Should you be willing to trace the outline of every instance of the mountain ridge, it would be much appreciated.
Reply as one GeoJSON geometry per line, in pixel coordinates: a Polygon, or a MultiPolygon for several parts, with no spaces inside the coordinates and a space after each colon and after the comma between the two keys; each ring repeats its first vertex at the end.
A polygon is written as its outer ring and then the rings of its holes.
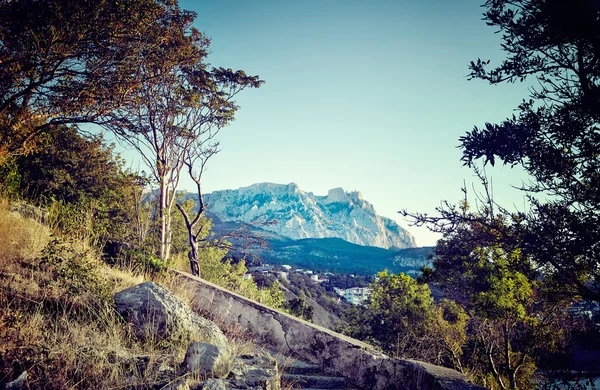
{"type": "Polygon", "coordinates": [[[206,210],[217,217],[223,222],[240,222],[252,224],[260,224],[262,229],[296,240],[308,238],[340,238],[354,244],[391,249],[399,249],[416,247],[416,241],[410,233],[391,219],[377,214],[372,204],[365,200],[359,191],[347,192],[340,187],[329,190],[327,195],[321,196],[301,190],[296,183],[285,184],[267,183],[258,183],[235,190],[227,190],[215,191],[204,195],[206,210]]]}

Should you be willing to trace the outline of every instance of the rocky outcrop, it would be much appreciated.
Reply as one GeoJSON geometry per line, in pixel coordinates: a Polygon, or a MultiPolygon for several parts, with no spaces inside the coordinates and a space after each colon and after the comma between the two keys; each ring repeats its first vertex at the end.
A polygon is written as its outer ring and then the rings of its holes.
{"type": "MultiPolygon", "coordinates": [[[[210,340],[210,343],[200,342],[193,342],[189,345],[183,362],[175,367],[164,364],[161,360],[156,361],[145,355],[128,357],[110,356],[111,363],[119,366],[123,372],[129,373],[129,378],[125,386],[131,388],[156,388],[174,390],[204,389],[223,390],[234,389],[247,390],[280,390],[280,378],[275,359],[265,354],[250,354],[237,357],[233,356],[227,339],[215,324],[191,311],[183,302],[162,286],[151,282],[146,282],[115,294],[115,301],[119,312],[132,324],[137,335],[144,338],[151,337],[162,339],[181,334],[176,332],[187,332],[190,339],[210,340]],[[155,383],[146,383],[142,378],[150,376],[157,379],[155,383]],[[204,379],[199,384],[197,378],[204,379]]],[[[4,386],[16,386],[17,380],[6,385],[4,386]]],[[[14,390],[20,387],[9,387],[14,390]]]]}
{"type": "Polygon", "coordinates": [[[228,379],[228,388],[237,389],[249,389],[276,390],[280,390],[280,378],[277,365],[277,361],[268,355],[264,354],[246,354],[235,359],[234,366],[228,379]]]}
{"type": "Polygon", "coordinates": [[[327,374],[345,377],[350,385],[377,390],[390,389],[409,389],[426,390],[483,389],[470,383],[464,375],[450,369],[412,360],[393,359],[376,351],[369,345],[264,306],[191,275],[180,273],[181,283],[187,283],[190,290],[195,291],[197,299],[196,305],[218,322],[236,324],[254,336],[257,341],[282,354],[317,365],[327,374]]]}
{"type": "Polygon", "coordinates": [[[160,340],[168,338],[176,334],[186,333],[191,340],[204,341],[218,346],[227,347],[229,342],[222,331],[212,322],[200,316],[187,307],[179,298],[160,285],[150,282],[146,282],[117,293],[114,297],[118,312],[132,325],[136,336],[144,339],[149,337],[160,340]]]}
{"type": "Polygon", "coordinates": [[[294,183],[287,184],[261,183],[234,190],[217,191],[205,195],[204,199],[208,211],[224,222],[231,222],[235,221],[259,225],[263,229],[292,239],[319,238],[339,238],[355,244],[388,248],[404,248],[417,246],[414,237],[394,221],[377,214],[372,204],[363,199],[362,195],[359,191],[347,192],[340,188],[331,189],[326,196],[318,196],[302,190],[294,183]]]}
{"type": "Polygon", "coordinates": [[[236,358],[230,374],[225,378],[218,379],[214,378],[209,378],[205,380],[202,386],[202,390],[231,390],[235,389],[244,390],[280,390],[281,386],[279,373],[278,373],[276,361],[266,355],[258,355],[252,354],[250,355],[244,355],[236,358]]]}
{"type": "MultiPolygon", "coordinates": [[[[453,370],[418,361],[389,358],[363,343],[266,307],[188,274],[180,273],[180,279],[197,297],[196,305],[213,319],[223,323],[236,324],[255,337],[256,341],[279,353],[305,362],[295,367],[295,371],[285,373],[285,379],[304,387],[337,388],[367,388],[375,390],[395,389],[435,390],[482,389],[469,383],[465,376],[453,370]]],[[[190,311],[182,302],[161,286],[147,282],[116,294],[115,299],[120,312],[135,326],[141,337],[146,337],[151,332],[155,332],[157,337],[167,337],[178,329],[184,329],[190,333],[215,340],[214,345],[194,342],[190,345],[184,361],[177,367],[165,367],[142,356],[123,360],[123,364],[133,367],[135,372],[141,374],[149,370],[162,372],[165,379],[153,384],[139,383],[146,388],[186,389],[197,388],[220,390],[230,389],[267,390],[280,390],[281,380],[276,360],[264,354],[245,355],[234,358],[232,365],[227,339],[213,323],[207,320],[199,321],[200,316],[190,311]],[[201,384],[189,382],[187,378],[202,378],[201,384]]],[[[133,376],[127,387],[138,388],[139,381],[133,376]]]]}

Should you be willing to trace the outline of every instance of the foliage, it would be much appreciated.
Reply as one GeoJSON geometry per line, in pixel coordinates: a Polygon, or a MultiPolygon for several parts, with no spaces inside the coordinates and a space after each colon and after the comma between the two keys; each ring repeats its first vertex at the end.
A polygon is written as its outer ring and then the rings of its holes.
{"type": "Polygon", "coordinates": [[[20,177],[18,171],[18,167],[14,158],[6,157],[0,163],[0,196],[6,199],[16,199],[20,198],[20,177]]]}
{"type": "Polygon", "coordinates": [[[314,313],[314,310],[312,306],[311,307],[301,295],[300,297],[289,300],[284,303],[283,308],[287,310],[291,314],[295,316],[303,319],[307,321],[311,321],[314,313]]]}
{"type": "Polygon", "coordinates": [[[286,287],[292,292],[301,298],[306,297],[312,299],[330,313],[341,316],[348,304],[339,302],[339,298],[336,293],[333,292],[333,289],[329,289],[324,286],[325,283],[316,283],[308,276],[296,272],[288,273],[288,279],[289,283],[285,283],[286,287]]]}
{"type": "MultiPolygon", "coordinates": [[[[269,287],[264,288],[260,288],[252,278],[246,278],[247,270],[243,259],[233,264],[230,259],[224,257],[228,249],[222,249],[215,245],[208,245],[199,249],[199,263],[200,269],[203,279],[213,283],[270,307],[276,308],[280,308],[284,301],[284,295],[277,282],[273,282],[269,287]]],[[[174,256],[174,261],[177,268],[185,270],[189,272],[189,262],[187,257],[182,252],[174,256]]]]}
{"type": "Polygon", "coordinates": [[[345,289],[356,287],[366,287],[374,281],[374,277],[370,275],[365,276],[361,275],[337,274],[335,273],[328,276],[329,281],[325,283],[326,288],[333,290],[334,287],[345,289]]]}
{"type": "MultiPolygon", "coordinates": [[[[564,304],[548,295],[547,286],[528,258],[524,256],[519,248],[508,248],[500,246],[486,226],[475,222],[461,224],[454,233],[448,233],[437,245],[433,271],[427,279],[436,284],[468,313],[470,329],[468,347],[471,358],[463,363],[488,386],[503,388],[531,387],[531,378],[535,371],[536,364],[546,355],[555,351],[565,339],[568,322],[564,313],[564,304]],[[490,240],[486,242],[472,240],[473,235],[480,238],[487,232],[490,240]]],[[[496,221],[494,225],[497,229],[501,222],[496,221]]]]}
{"type": "Polygon", "coordinates": [[[468,339],[464,347],[471,359],[463,362],[482,383],[493,388],[532,388],[532,374],[546,356],[559,348],[572,328],[563,308],[580,298],[600,300],[600,269],[597,264],[600,246],[600,175],[599,98],[600,9],[593,0],[567,2],[556,0],[487,0],[483,19],[501,33],[506,58],[495,68],[489,69],[489,61],[479,59],[470,63],[470,77],[498,84],[535,78],[536,86],[530,88],[530,97],[519,105],[516,114],[501,123],[476,127],[459,139],[463,163],[472,168],[482,183],[482,194],[477,194],[478,210],[469,210],[465,188],[465,202],[456,206],[446,202],[438,210],[439,216],[402,212],[418,225],[425,225],[445,235],[437,244],[433,270],[424,273],[424,279],[437,285],[469,315],[468,339]],[[528,210],[512,212],[496,203],[485,171],[477,163],[494,166],[497,162],[524,169],[531,179],[520,186],[531,204],[528,210]]]}
{"type": "Polygon", "coordinates": [[[515,223],[522,231],[519,244],[556,282],[554,289],[568,295],[573,290],[585,298],[600,300],[600,271],[597,260],[600,247],[600,188],[597,184],[600,180],[600,135],[598,124],[600,117],[600,74],[599,55],[600,9],[595,1],[587,0],[572,2],[535,0],[531,1],[488,1],[484,20],[501,31],[507,58],[495,69],[487,70],[488,61],[471,62],[471,77],[485,80],[493,84],[521,81],[534,76],[539,86],[532,89],[530,99],[518,106],[518,114],[499,124],[487,124],[482,128],[476,127],[460,139],[464,164],[471,166],[478,160],[494,165],[497,160],[512,167],[521,166],[530,176],[532,180],[521,187],[529,196],[532,206],[530,213],[519,215],[520,221],[515,223]]]}
{"type": "Polygon", "coordinates": [[[344,317],[348,324],[345,332],[352,336],[372,343],[395,356],[414,358],[448,366],[473,376],[480,383],[492,388],[532,388],[536,363],[555,352],[566,339],[569,322],[561,306],[540,299],[543,293],[539,283],[512,269],[510,264],[520,261],[518,252],[507,253],[499,248],[480,247],[471,241],[471,251],[465,248],[464,234],[446,237],[438,243],[438,253],[434,262],[435,270],[425,279],[444,290],[446,298],[435,303],[427,286],[407,276],[380,273],[378,280],[371,285],[373,292],[366,308],[351,308],[344,317]],[[462,248],[466,257],[457,256],[456,247],[462,248]]]}
{"type": "Polygon", "coordinates": [[[366,307],[352,307],[344,317],[348,324],[345,332],[354,337],[373,343],[392,355],[405,358],[416,358],[439,364],[446,364],[461,369],[460,363],[466,322],[464,311],[450,302],[444,302],[439,307],[435,304],[427,285],[421,284],[405,274],[393,275],[384,271],[378,274],[378,278],[371,286],[372,294],[366,307]]]}
{"type": "Polygon", "coordinates": [[[189,343],[182,338],[173,337],[159,342],[149,339],[142,341],[136,338],[130,328],[114,308],[113,293],[143,282],[143,278],[121,268],[105,266],[90,249],[81,249],[80,243],[67,238],[50,238],[48,227],[8,210],[4,200],[0,200],[0,241],[4,249],[0,261],[0,386],[18,377],[25,369],[28,373],[27,388],[35,389],[96,388],[118,388],[130,380],[130,386],[145,388],[154,386],[157,382],[178,380],[177,371],[159,370],[160,367],[178,367],[189,343]]]}
{"type": "Polygon", "coordinates": [[[101,135],[86,137],[79,135],[75,127],[58,126],[47,131],[47,141],[39,145],[35,152],[14,159],[16,174],[19,178],[19,192],[24,198],[38,203],[49,208],[56,224],[63,232],[76,233],[79,237],[88,232],[92,237],[109,236],[121,239],[131,239],[134,234],[133,211],[134,207],[133,190],[139,184],[139,176],[123,172],[123,164],[118,155],[114,157],[112,147],[106,144],[101,135]]]}
{"type": "Polygon", "coordinates": [[[39,261],[36,265],[37,268],[52,275],[52,281],[49,283],[56,283],[69,294],[77,295],[90,294],[102,299],[99,301],[110,302],[111,296],[106,285],[99,277],[98,272],[98,263],[91,251],[77,251],[73,245],[58,238],[54,238],[46,247],[41,254],[39,261]]]}
{"type": "Polygon", "coordinates": [[[124,250],[121,256],[121,259],[118,263],[125,266],[134,273],[146,274],[153,275],[153,276],[167,273],[169,269],[173,267],[174,264],[172,260],[164,261],[154,254],[152,250],[149,250],[145,247],[139,247],[129,250],[124,250]]]}
{"type": "Polygon", "coordinates": [[[183,62],[189,54],[190,39],[185,30],[194,13],[180,10],[176,1],[149,0],[95,1],[63,0],[40,1],[34,0],[18,1],[2,0],[0,4],[0,60],[3,64],[0,77],[0,157],[27,154],[35,150],[38,144],[46,138],[45,132],[55,125],[99,121],[99,116],[121,106],[151,75],[139,71],[142,67],[159,69],[165,62],[183,62]]]}

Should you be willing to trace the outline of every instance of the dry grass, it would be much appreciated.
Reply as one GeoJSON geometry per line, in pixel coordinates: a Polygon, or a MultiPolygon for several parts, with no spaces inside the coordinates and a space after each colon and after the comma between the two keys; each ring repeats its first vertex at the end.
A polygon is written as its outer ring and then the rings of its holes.
{"type": "Polygon", "coordinates": [[[126,269],[118,267],[114,267],[104,264],[100,264],[99,271],[100,277],[106,280],[108,284],[108,287],[112,294],[137,285],[149,279],[148,275],[134,273],[126,269]]]}
{"type": "MultiPolygon", "coordinates": [[[[179,377],[179,367],[187,348],[186,339],[176,336],[169,340],[154,341],[150,338],[143,342],[136,338],[130,328],[115,311],[112,293],[140,283],[148,278],[143,275],[135,275],[126,269],[110,267],[100,262],[98,256],[79,242],[75,244],[53,238],[48,228],[34,221],[9,212],[7,203],[0,201],[0,273],[0,384],[14,379],[26,369],[29,375],[28,386],[32,389],[100,388],[112,389],[129,388],[133,385],[144,386],[159,382],[176,381],[179,377]]],[[[174,290],[187,304],[193,300],[188,291],[168,276],[157,281],[174,290]]]]}
{"type": "Polygon", "coordinates": [[[9,211],[9,204],[4,200],[0,200],[0,248],[2,248],[0,255],[0,264],[7,265],[18,259],[30,260],[38,257],[42,250],[46,245],[50,238],[50,229],[28,218],[24,218],[20,214],[9,211]]]}

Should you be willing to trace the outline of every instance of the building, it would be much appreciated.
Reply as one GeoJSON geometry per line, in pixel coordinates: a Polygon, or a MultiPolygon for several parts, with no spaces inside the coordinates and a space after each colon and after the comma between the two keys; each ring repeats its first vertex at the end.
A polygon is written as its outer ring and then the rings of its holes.
{"type": "Polygon", "coordinates": [[[344,296],[345,299],[352,304],[357,305],[361,304],[369,298],[372,293],[372,289],[367,287],[353,287],[355,288],[346,289],[344,296]]]}
{"type": "Polygon", "coordinates": [[[372,289],[367,287],[356,287],[347,289],[334,288],[335,292],[342,297],[347,301],[352,304],[357,305],[361,304],[369,298],[372,293],[372,289]]]}

